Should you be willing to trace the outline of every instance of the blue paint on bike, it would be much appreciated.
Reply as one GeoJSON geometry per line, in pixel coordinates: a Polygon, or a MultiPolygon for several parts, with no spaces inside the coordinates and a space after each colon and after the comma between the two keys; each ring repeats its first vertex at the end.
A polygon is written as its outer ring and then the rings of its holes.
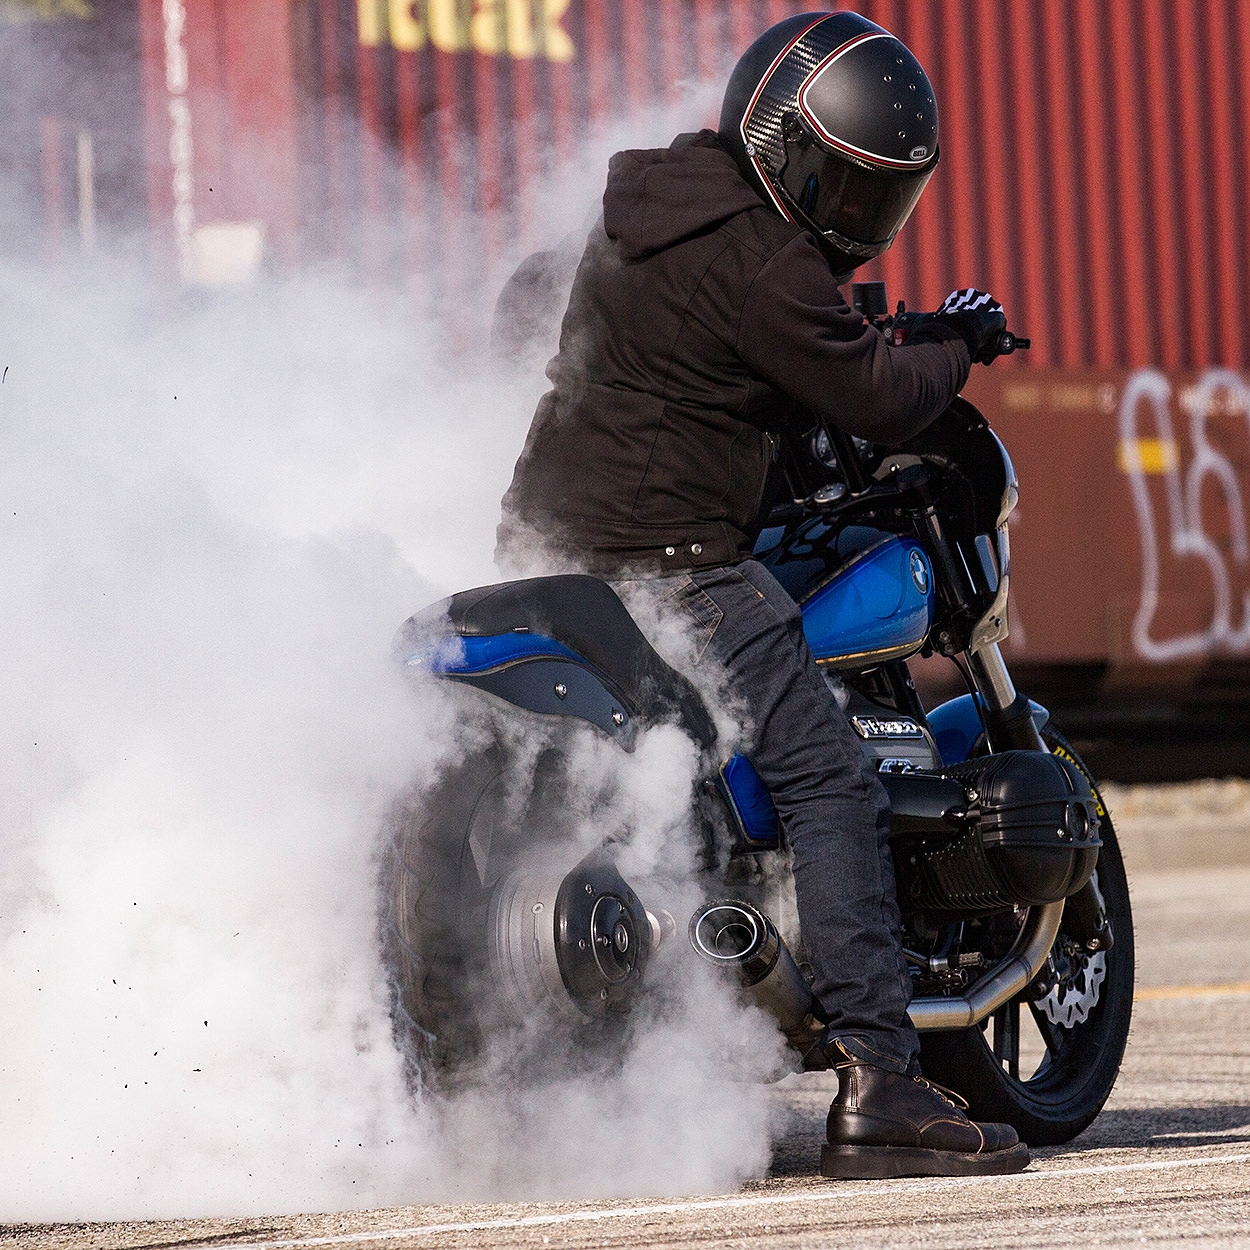
{"type": "Polygon", "coordinates": [[[775,849],[780,843],[777,813],[771,797],[749,760],[741,754],[733,754],[720,769],[725,790],[745,841],[751,850],[775,849]]]}
{"type": "Polygon", "coordinates": [[[902,657],[920,648],[933,622],[933,570],[928,557],[919,543],[892,536],[867,549],[801,603],[805,636],[815,657],[824,663],[862,667],[866,662],[902,657]]]}
{"type": "Polygon", "coordinates": [[[448,636],[404,659],[405,666],[423,668],[434,674],[450,676],[481,672],[524,660],[555,657],[586,664],[585,660],[569,647],[551,638],[531,633],[510,632],[506,634],[482,636],[448,636]]]}
{"type": "MultiPolygon", "coordinates": [[[[971,694],[965,694],[941,704],[926,715],[943,764],[952,765],[967,761],[985,732],[975,697],[971,694]]],[[[1039,732],[1049,719],[1049,711],[1037,701],[1030,700],[1033,719],[1039,732]]]]}

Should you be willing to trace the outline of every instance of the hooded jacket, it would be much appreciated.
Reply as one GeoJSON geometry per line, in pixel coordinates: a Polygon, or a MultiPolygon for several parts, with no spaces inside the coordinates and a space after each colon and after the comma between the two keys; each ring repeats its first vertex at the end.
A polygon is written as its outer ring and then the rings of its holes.
{"type": "Polygon", "coordinates": [[[659,574],[737,562],[749,556],[769,502],[766,495],[777,434],[788,421],[805,428],[816,415],[853,435],[887,444],[900,442],[922,429],[946,408],[967,379],[971,361],[963,339],[937,325],[934,341],[894,347],[847,305],[814,237],[777,214],[747,182],[712,130],[679,137],[668,149],[620,152],[611,159],[602,220],[592,231],[574,279],[556,356],[547,368],[553,388],[541,399],[504,503],[497,558],[506,573],[526,568],[536,540],[556,563],[612,577],[640,571],[659,574]]]}

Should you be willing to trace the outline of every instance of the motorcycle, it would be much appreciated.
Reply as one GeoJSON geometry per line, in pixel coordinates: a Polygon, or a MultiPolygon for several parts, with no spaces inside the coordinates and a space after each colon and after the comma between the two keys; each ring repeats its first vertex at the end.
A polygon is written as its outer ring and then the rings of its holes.
{"type": "MultiPolygon", "coordinates": [[[[1089,770],[1039,705],[1017,692],[1003,657],[1010,575],[1008,519],[1018,499],[1017,477],[1005,448],[975,407],[960,396],[931,426],[899,448],[872,446],[821,423],[783,437],[782,490],[753,552],[801,607],[806,638],[889,795],[896,884],[925,1075],[963,1095],[974,1118],[1010,1123],[1030,1145],[1067,1142],[1096,1117],[1115,1084],[1129,1029],[1134,975],[1130,894],[1112,822],[1089,770]],[[937,653],[956,664],[969,693],[926,709],[909,674],[908,658],[937,653]]],[[[817,1041],[825,1019],[802,968],[801,933],[787,942],[769,910],[784,906],[787,859],[773,804],[746,756],[721,750],[712,717],[695,687],[656,653],[609,584],[589,575],[559,575],[460,592],[409,619],[397,635],[398,658],[411,670],[453,688],[491,724],[457,766],[397,805],[382,875],[382,936],[393,979],[393,1020],[417,1081],[447,1088],[471,1076],[494,1035],[524,1019],[545,1019],[581,1046],[621,1030],[661,947],[681,946],[734,978],[744,996],[776,1017],[796,1069],[828,1066],[817,1041]],[[570,767],[572,735],[591,734],[628,754],[646,727],[674,723],[697,745],[701,768],[689,800],[706,890],[680,943],[676,919],[621,876],[613,829],[573,863],[569,827],[580,784],[570,767]]],[[[881,284],[856,284],[853,302],[883,334],[892,333],[881,284]]],[[[1029,344],[1004,330],[1003,354],[1029,344]]]]}

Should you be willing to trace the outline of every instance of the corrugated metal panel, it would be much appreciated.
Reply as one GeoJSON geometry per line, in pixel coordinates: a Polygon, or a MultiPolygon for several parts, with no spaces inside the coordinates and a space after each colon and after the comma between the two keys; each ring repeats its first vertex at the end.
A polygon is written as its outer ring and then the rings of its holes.
{"type": "MultiPolygon", "coordinates": [[[[1048,0],[1042,4],[972,0],[862,0],[854,7],[903,37],[929,71],[941,104],[943,163],[893,251],[860,273],[881,277],[913,307],[934,307],[952,287],[974,284],[996,291],[1034,350],[975,374],[969,389],[1004,435],[1021,472],[1015,658],[1108,660],[1117,665],[1195,662],[1205,655],[1250,655],[1250,547],[1245,502],[1250,496],[1250,393],[1240,379],[1250,344],[1241,295],[1250,280],[1250,0],[1048,0]]],[[[721,83],[739,52],[766,26],[809,5],[789,0],[261,0],[245,8],[173,0],[139,0],[152,223],[172,256],[210,221],[261,220],[279,263],[317,252],[392,287],[443,318],[456,342],[474,343],[493,294],[523,250],[555,242],[542,206],[568,167],[606,134],[643,130],[645,112],[681,101],[686,79],[721,83]]],[[[98,123],[44,95],[0,109],[0,155],[28,143],[31,184],[41,186],[48,247],[66,249],[75,205],[68,144],[98,123]]],[[[42,47],[46,31],[21,36],[42,47]]]]}
{"type": "MultiPolygon", "coordinates": [[[[148,127],[147,170],[128,176],[132,187],[148,176],[153,221],[170,245],[186,230],[188,176],[194,221],[262,219],[272,257],[294,261],[304,245],[350,264],[380,283],[407,283],[416,298],[473,322],[522,249],[550,242],[538,192],[595,137],[680,98],[686,81],[720,82],[744,45],[773,21],[810,7],[800,0],[263,0],[245,6],[139,0],[148,127]],[[175,44],[190,69],[187,91],[170,93],[168,72],[175,44]],[[185,153],[189,118],[192,163],[175,171],[173,152],[185,153]]],[[[1048,0],[1044,5],[977,0],[856,0],[853,6],[902,36],[934,80],[942,113],[943,164],[895,249],[862,275],[881,276],[914,307],[932,307],[954,286],[977,283],[998,292],[1035,348],[1002,368],[1125,368],[1154,363],[1173,370],[1244,364],[1250,344],[1241,295],[1250,281],[1250,4],[1245,0],[1048,0]]],[[[38,130],[70,132],[55,106],[31,121],[31,104],[12,86],[6,125],[32,147],[22,180],[44,188],[48,238],[60,238],[67,182],[50,157],[40,166],[38,130]]],[[[32,42],[29,32],[0,32],[0,42],[32,42]]]]}
{"type": "MultiPolygon", "coordinates": [[[[933,307],[951,288],[972,283],[994,289],[1035,342],[1032,354],[1006,367],[1114,368],[1158,362],[1173,369],[1242,362],[1248,343],[1237,296],[1247,280],[1245,174],[1250,93],[1240,86],[1250,69],[1250,6],[1242,0],[1145,0],[1134,6],[1085,0],[1003,5],[997,0],[863,0],[852,6],[899,34],[914,50],[934,80],[942,113],[943,164],[894,251],[861,276],[881,276],[914,307],[933,307]]],[[[791,0],[465,0],[429,0],[414,7],[395,0],[317,0],[314,29],[321,69],[314,102],[325,112],[324,155],[328,213],[356,212],[365,222],[361,263],[376,275],[425,274],[436,260],[439,292],[457,305],[478,302],[520,246],[546,243],[526,191],[610,124],[677,98],[687,77],[721,80],[739,51],[771,22],[809,7],[791,0]],[[361,148],[360,185],[342,147],[354,140],[361,148]],[[359,128],[355,140],[343,138],[345,101],[359,128]],[[388,180],[381,167],[393,152],[404,176],[388,180]],[[356,48],[354,65],[333,53],[343,43],[356,48]]]]}
{"type": "MultiPolygon", "coordinates": [[[[1011,653],[1016,660],[1109,662],[1117,670],[1250,652],[1250,629],[1239,606],[1248,583],[1243,497],[1250,492],[1250,446],[1244,393],[1210,368],[1245,366],[1247,325],[1238,297],[1248,278],[1245,164],[1250,144],[1250,5],[1243,0],[1143,0],[1135,6],[1091,0],[1050,0],[1040,5],[983,0],[863,0],[853,7],[903,37],[931,74],[942,113],[943,164],[896,247],[859,276],[884,278],[912,307],[933,307],[957,285],[982,285],[998,294],[1034,349],[975,376],[969,390],[1006,437],[1021,472],[1024,496],[1015,537],[1018,560],[1011,653]],[[1177,540],[1200,555],[1174,556],[1177,540]]],[[[520,249],[554,242],[527,212],[553,168],[612,125],[679,98],[683,76],[721,82],[740,51],[768,24],[809,7],[786,0],[579,0],[552,2],[574,55],[567,60],[432,48],[399,53],[381,36],[362,50],[357,82],[326,84],[326,100],[358,93],[360,116],[402,155],[408,196],[381,204],[383,231],[419,221],[425,245],[403,258],[408,273],[442,273],[442,293],[464,308],[491,295],[520,249]],[[400,82],[393,121],[371,80],[400,82]]],[[[338,0],[338,39],[357,40],[355,5],[338,0]]],[[[553,10],[515,0],[515,11],[544,27],[553,10]]],[[[509,27],[498,42],[505,49],[519,36],[509,27]]]]}

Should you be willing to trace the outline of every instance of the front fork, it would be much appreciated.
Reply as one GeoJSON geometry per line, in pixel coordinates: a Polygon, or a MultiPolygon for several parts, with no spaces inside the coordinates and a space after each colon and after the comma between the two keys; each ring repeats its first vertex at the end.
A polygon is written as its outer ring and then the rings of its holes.
{"type": "Polygon", "coordinates": [[[993,752],[1012,749],[1029,750],[1048,750],[1033,719],[1029,699],[1017,692],[997,642],[990,642],[967,652],[969,670],[980,697],[988,744],[993,752]]]}
{"type": "MultiPolygon", "coordinates": [[[[987,740],[991,750],[1049,750],[1033,720],[1028,699],[1017,692],[997,643],[989,643],[967,652],[969,669],[981,700],[987,740]]],[[[1113,939],[1095,874],[1080,890],[1064,902],[1063,929],[1091,950],[1110,949],[1113,939]]]]}

